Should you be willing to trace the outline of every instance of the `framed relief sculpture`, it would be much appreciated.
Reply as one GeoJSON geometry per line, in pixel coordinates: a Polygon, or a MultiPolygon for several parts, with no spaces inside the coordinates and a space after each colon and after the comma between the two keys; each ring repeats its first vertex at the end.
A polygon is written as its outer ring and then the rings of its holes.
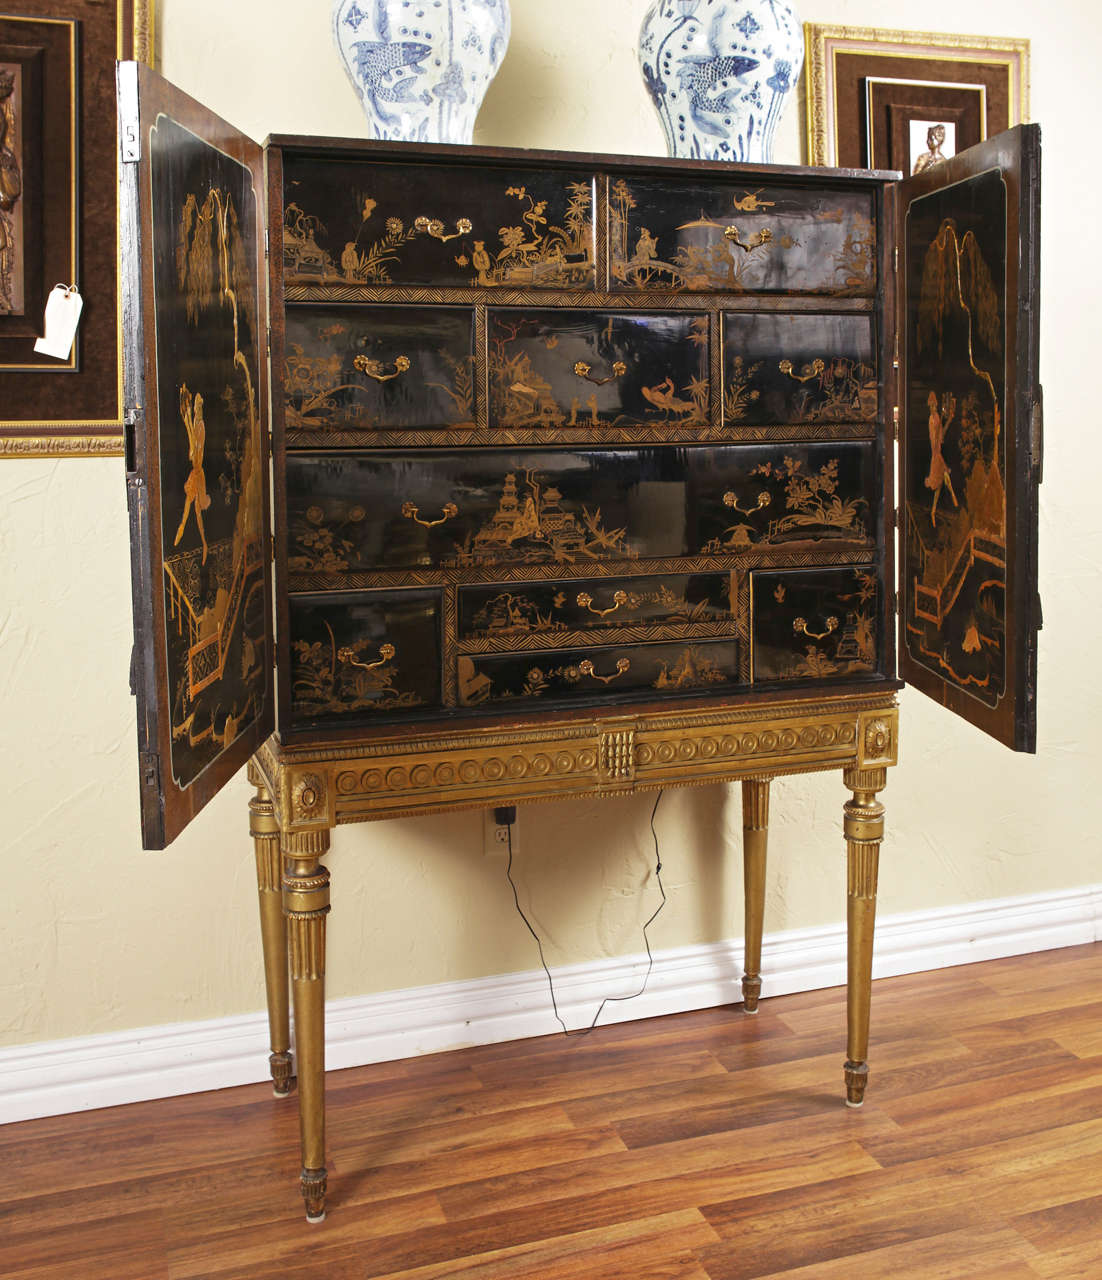
{"type": "Polygon", "coordinates": [[[0,456],[53,456],[122,453],[121,328],[116,262],[115,123],[113,117],[113,70],[116,57],[151,57],[152,0],[125,0],[98,6],[83,0],[20,0],[18,15],[0,14],[0,456]],[[75,342],[65,358],[36,351],[48,296],[56,285],[76,286],[85,302],[75,342]]]}
{"type": "Polygon", "coordinates": [[[1028,119],[1028,40],[867,29],[807,23],[805,27],[808,72],[807,103],[808,160],[811,164],[855,168],[872,168],[917,173],[1028,119]]]}

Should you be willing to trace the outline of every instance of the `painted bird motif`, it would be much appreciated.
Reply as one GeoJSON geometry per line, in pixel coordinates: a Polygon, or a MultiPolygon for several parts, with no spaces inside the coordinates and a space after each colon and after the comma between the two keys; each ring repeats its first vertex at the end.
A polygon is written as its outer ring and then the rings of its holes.
{"type": "Polygon", "coordinates": [[[726,86],[726,82],[737,79],[758,67],[759,63],[757,59],[736,55],[716,55],[708,57],[685,57],[678,71],[680,86],[689,96],[690,112],[699,129],[714,136],[726,137],[726,130],[701,116],[701,112],[721,113],[729,109],[731,99],[742,92],[742,86],[726,86]],[[713,97],[709,96],[720,83],[725,85],[723,91],[713,97]]]}
{"type": "Polygon", "coordinates": [[[431,45],[419,42],[360,41],[351,46],[354,53],[357,77],[365,97],[370,98],[382,118],[389,118],[380,106],[380,102],[409,102],[415,97],[410,88],[425,69],[418,64],[431,53],[431,45]],[[390,75],[406,67],[417,74],[391,81],[390,75]]]}

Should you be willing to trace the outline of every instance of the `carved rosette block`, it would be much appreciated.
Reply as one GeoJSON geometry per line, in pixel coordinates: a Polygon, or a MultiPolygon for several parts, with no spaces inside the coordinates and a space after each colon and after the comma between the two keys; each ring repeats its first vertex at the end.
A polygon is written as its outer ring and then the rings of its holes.
{"type": "Polygon", "coordinates": [[[742,979],[743,1011],[748,1014],[757,1014],[762,983],[760,969],[763,931],[769,813],[770,777],[756,777],[742,780],[742,792],[745,947],[744,972],[742,979]]]}
{"type": "MultiPolygon", "coordinates": [[[[886,768],[863,768],[845,769],[844,780],[854,797],[844,805],[844,831],[847,847],[847,914],[848,936],[847,1035],[847,1059],[844,1070],[848,1106],[862,1106],[868,1075],[867,1060],[871,995],[871,976],[879,854],[884,831],[884,809],[875,796],[886,784],[886,768]]],[[[880,732],[866,723],[865,734],[880,732]]]]}

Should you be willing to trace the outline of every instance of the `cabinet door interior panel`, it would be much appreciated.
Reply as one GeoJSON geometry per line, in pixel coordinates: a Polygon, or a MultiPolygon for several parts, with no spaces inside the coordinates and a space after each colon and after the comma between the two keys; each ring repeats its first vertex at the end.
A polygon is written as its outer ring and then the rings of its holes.
{"type": "Polygon", "coordinates": [[[725,425],[772,423],[781,424],[826,424],[848,422],[875,422],[878,415],[878,378],[873,318],[868,316],[828,314],[768,315],[729,313],[723,317],[723,416],[725,425]]]}
{"type": "Polygon", "coordinates": [[[872,297],[876,286],[876,236],[872,195],[868,192],[764,185],[753,179],[695,181],[686,174],[675,180],[622,176],[612,180],[609,197],[609,250],[613,291],[819,294],[838,297],[872,297]]]}
{"type": "Polygon", "coordinates": [[[441,592],[408,590],[323,598],[291,598],[289,604],[291,665],[290,674],[292,728],[340,726],[351,720],[374,722],[426,711],[439,712],[441,705],[441,592]]]}
{"type": "Polygon", "coordinates": [[[546,647],[579,643],[579,637],[646,640],[683,636],[730,635],[736,619],[737,603],[732,603],[736,589],[730,573],[674,574],[619,578],[558,580],[463,586],[458,589],[458,637],[461,651],[474,653],[508,649],[546,647]]]}
{"type": "Polygon", "coordinates": [[[461,655],[457,660],[459,704],[468,708],[497,703],[606,703],[631,697],[685,695],[721,688],[731,690],[739,684],[739,641],[732,639],[657,644],[620,645],[488,656],[461,655]]]}
{"type": "Polygon", "coordinates": [[[341,444],[341,433],[389,429],[473,427],[475,415],[474,318],[471,308],[384,306],[289,307],[286,316],[282,384],[285,428],[293,444],[317,445],[320,437],[335,445],[341,444]]]}
{"type": "Polygon", "coordinates": [[[417,164],[287,155],[284,162],[283,268],[286,282],[323,283],[339,294],[342,287],[409,285],[591,289],[595,286],[595,175],[582,169],[546,169],[465,165],[417,164]]]}
{"type": "Polygon", "coordinates": [[[707,427],[710,414],[709,316],[690,312],[660,314],[579,310],[493,309],[489,312],[488,353],[491,427],[662,426],[707,427]]]}
{"type": "Polygon", "coordinates": [[[875,676],[881,673],[883,649],[880,620],[880,587],[874,566],[803,570],[755,571],[751,573],[751,655],[753,682],[875,676]]]}

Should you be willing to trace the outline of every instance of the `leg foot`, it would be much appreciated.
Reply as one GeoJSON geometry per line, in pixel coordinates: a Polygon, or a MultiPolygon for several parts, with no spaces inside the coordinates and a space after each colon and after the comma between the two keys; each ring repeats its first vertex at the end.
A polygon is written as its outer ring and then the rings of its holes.
{"type": "Polygon", "coordinates": [[[743,1011],[747,1014],[757,1013],[762,983],[760,972],[764,909],[769,808],[770,778],[753,778],[742,781],[745,948],[744,975],[742,979],[743,1011]]]}
{"type": "Polygon", "coordinates": [[[875,796],[886,784],[886,768],[851,768],[844,772],[845,784],[853,790],[853,798],[844,805],[844,829],[847,846],[847,935],[848,939],[847,1008],[847,1056],[845,1078],[848,1106],[861,1106],[867,1083],[871,979],[879,854],[884,831],[884,809],[875,796]]]}
{"type": "Polygon", "coordinates": [[[273,1084],[273,1094],[278,1097],[285,1097],[294,1091],[296,1081],[293,1072],[293,1059],[290,1052],[284,1053],[272,1053],[269,1058],[270,1068],[273,1084]]]}
{"type": "Polygon", "coordinates": [[[306,1208],[307,1222],[318,1223],[324,1220],[326,1216],[327,1171],[324,1167],[319,1169],[302,1169],[301,1186],[306,1208]]]}

